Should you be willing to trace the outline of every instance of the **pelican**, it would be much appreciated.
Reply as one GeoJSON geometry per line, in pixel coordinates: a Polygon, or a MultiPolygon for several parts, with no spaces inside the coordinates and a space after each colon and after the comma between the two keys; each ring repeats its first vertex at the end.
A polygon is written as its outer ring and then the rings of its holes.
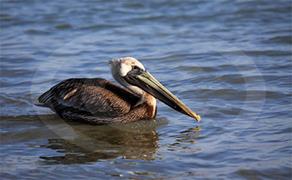
{"type": "Polygon", "coordinates": [[[122,57],[124,58],[114,59],[109,62],[114,79],[124,87],[121,87],[107,80],[100,78],[73,78],[65,80],[59,83],[40,96],[36,105],[50,108],[52,110],[59,116],[64,119],[69,120],[86,122],[92,124],[128,123],[140,120],[153,119],[157,113],[157,105],[156,98],[163,102],[175,110],[191,117],[200,122],[200,116],[194,112],[168,90],[145,69],[142,63],[132,57],[122,57]]]}

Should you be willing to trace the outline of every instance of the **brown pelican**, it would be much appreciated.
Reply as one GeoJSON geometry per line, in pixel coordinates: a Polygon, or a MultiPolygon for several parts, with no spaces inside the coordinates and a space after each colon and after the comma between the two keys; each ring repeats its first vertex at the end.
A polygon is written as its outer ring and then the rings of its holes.
{"type": "Polygon", "coordinates": [[[38,105],[48,107],[57,113],[61,118],[71,120],[87,122],[93,124],[124,123],[147,119],[153,119],[156,115],[157,109],[155,97],[174,109],[191,117],[199,121],[200,117],[168,90],[146,70],[142,64],[137,59],[130,57],[125,57],[109,61],[110,62],[112,74],[115,80],[126,88],[123,88],[107,80],[99,78],[77,78],[65,80],[54,86],[38,98],[38,105]]]}

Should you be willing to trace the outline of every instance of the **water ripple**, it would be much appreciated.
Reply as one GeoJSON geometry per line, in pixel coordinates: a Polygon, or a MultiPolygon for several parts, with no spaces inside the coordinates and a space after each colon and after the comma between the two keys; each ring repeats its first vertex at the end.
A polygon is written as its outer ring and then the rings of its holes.
{"type": "Polygon", "coordinates": [[[114,179],[118,178],[133,179],[275,179],[289,179],[291,175],[291,57],[291,2],[283,0],[277,1],[190,1],[104,1],[81,1],[73,0],[68,3],[61,3],[57,1],[10,1],[2,0],[0,9],[1,75],[0,85],[1,119],[0,123],[1,145],[1,177],[5,179],[17,179],[21,178],[34,179],[45,177],[49,179],[78,179],[85,178],[114,179]],[[94,126],[64,121],[55,115],[50,110],[34,106],[35,99],[43,92],[63,79],[71,77],[101,77],[112,80],[107,61],[121,56],[133,56],[141,60],[150,72],[183,101],[202,116],[202,122],[198,124],[188,117],[174,111],[161,103],[158,104],[158,118],[154,121],[146,121],[122,126],[94,126]]]}

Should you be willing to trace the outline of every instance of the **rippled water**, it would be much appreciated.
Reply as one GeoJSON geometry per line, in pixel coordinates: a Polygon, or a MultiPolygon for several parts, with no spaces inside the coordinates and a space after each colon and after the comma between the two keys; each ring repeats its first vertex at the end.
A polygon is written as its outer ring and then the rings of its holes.
{"type": "Polygon", "coordinates": [[[265,178],[278,179],[292,179],[291,106],[292,15],[291,1],[250,1],[246,0],[228,1],[115,1],[71,1],[66,3],[59,1],[28,1],[1,1],[0,21],[1,63],[1,179],[37,179],[43,177],[49,179],[108,178],[163,179],[226,178],[261,179],[265,178]],[[156,121],[139,122],[125,125],[93,126],[71,122],[65,122],[53,114],[50,110],[33,106],[34,99],[57,82],[70,77],[100,77],[112,79],[107,63],[111,58],[131,56],[140,59],[155,76],[194,110],[202,116],[202,122],[198,123],[160,103],[156,121]]]}

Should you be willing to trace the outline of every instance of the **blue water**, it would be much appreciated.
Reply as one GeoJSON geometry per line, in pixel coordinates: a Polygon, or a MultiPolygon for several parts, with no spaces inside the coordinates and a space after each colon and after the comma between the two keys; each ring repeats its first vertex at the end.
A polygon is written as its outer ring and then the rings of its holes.
{"type": "Polygon", "coordinates": [[[119,179],[210,179],[292,179],[292,112],[291,90],[292,48],[292,1],[251,1],[247,0],[227,1],[127,1],[73,1],[67,2],[54,0],[50,1],[2,1],[0,3],[1,108],[1,132],[1,179],[78,179],[82,178],[119,179]],[[96,126],[63,121],[48,109],[33,106],[34,99],[55,84],[68,77],[102,77],[113,81],[107,62],[111,59],[125,56],[132,56],[140,60],[153,75],[202,117],[202,121],[198,123],[160,103],[158,107],[158,115],[155,121],[146,121],[122,125],[96,126]]]}

